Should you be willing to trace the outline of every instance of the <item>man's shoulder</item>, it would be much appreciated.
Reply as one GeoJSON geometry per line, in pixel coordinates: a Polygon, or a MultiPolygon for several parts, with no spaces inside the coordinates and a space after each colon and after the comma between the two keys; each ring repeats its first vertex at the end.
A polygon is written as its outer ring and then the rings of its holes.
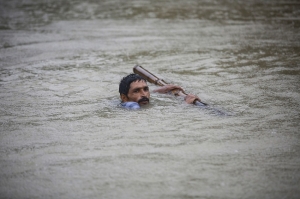
{"type": "Polygon", "coordinates": [[[120,104],[122,105],[121,106],[125,108],[132,109],[139,109],[140,107],[138,103],[136,102],[124,102],[120,104]]]}

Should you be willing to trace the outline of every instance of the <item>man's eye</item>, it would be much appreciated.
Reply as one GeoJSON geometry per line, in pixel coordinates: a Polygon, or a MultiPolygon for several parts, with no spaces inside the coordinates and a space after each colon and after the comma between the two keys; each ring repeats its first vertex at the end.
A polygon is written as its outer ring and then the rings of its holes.
{"type": "Polygon", "coordinates": [[[143,89],[145,90],[143,91],[149,91],[149,88],[147,87],[143,89]]]}
{"type": "Polygon", "coordinates": [[[138,93],[139,91],[138,90],[134,90],[134,93],[138,93]]]}

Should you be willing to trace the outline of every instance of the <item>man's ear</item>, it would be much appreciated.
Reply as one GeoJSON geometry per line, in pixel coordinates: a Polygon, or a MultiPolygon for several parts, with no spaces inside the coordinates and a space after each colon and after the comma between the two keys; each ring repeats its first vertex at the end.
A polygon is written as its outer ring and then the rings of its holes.
{"type": "Polygon", "coordinates": [[[128,97],[124,94],[120,94],[121,101],[123,102],[127,102],[128,101],[128,97]]]}

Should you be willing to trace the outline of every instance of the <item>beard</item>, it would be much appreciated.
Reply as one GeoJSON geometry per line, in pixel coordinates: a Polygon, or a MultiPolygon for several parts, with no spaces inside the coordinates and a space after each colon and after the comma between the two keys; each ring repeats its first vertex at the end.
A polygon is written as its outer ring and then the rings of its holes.
{"type": "Polygon", "coordinates": [[[145,97],[142,97],[142,98],[138,100],[138,102],[139,104],[144,102],[148,102],[149,104],[149,98],[145,97]]]}

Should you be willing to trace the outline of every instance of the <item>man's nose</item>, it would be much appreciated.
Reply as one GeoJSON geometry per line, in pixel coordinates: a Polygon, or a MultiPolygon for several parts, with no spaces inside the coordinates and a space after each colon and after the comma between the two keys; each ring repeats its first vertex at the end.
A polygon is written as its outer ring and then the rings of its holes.
{"type": "Polygon", "coordinates": [[[142,96],[146,96],[146,92],[143,90],[141,90],[141,94],[142,96]]]}

